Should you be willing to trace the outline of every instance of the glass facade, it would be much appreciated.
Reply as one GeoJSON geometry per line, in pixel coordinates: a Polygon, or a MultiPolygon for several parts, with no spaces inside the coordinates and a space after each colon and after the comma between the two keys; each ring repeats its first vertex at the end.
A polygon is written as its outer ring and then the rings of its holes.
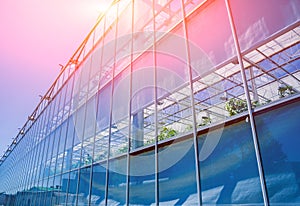
{"type": "Polygon", "coordinates": [[[300,26],[300,2],[292,0],[280,1],[267,0],[263,1],[215,0],[121,0],[111,2],[111,6],[99,17],[98,22],[66,65],[18,134],[0,161],[0,204],[11,205],[210,205],[300,205],[300,154],[298,147],[300,140],[299,118],[300,114],[300,26]]]}

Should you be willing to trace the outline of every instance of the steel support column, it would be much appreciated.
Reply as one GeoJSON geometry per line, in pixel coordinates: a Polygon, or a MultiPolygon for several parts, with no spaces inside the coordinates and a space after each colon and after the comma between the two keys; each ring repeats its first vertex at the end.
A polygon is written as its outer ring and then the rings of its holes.
{"type": "Polygon", "coordinates": [[[185,9],[183,0],[181,0],[181,6],[182,12],[184,37],[185,41],[185,45],[187,57],[187,61],[186,63],[188,68],[189,80],[189,85],[190,89],[192,114],[193,128],[193,141],[194,149],[195,161],[196,179],[197,191],[198,201],[199,205],[203,205],[202,204],[201,185],[200,168],[198,139],[197,136],[197,126],[195,110],[195,103],[194,96],[193,81],[191,63],[190,51],[188,34],[187,30],[186,17],[185,9]]]}
{"type": "Polygon", "coordinates": [[[267,206],[269,205],[269,203],[266,186],[264,175],[264,171],[263,171],[261,155],[258,142],[258,138],[256,130],[255,122],[252,111],[251,102],[246,76],[244,67],[243,60],[240,47],[236,30],[229,1],[230,0],[225,0],[227,12],[228,12],[228,16],[231,29],[234,42],[238,60],[240,66],[240,70],[244,86],[244,90],[247,104],[248,108],[248,113],[250,121],[255,152],[257,163],[258,169],[261,188],[262,190],[264,205],[267,206]]]}

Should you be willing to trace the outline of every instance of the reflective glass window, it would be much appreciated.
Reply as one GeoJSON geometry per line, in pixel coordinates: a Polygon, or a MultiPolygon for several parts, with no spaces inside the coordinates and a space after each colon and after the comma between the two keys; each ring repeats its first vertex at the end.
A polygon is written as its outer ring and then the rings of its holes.
{"type": "Polygon", "coordinates": [[[93,170],[91,186],[91,192],[90,203],[95,205],[99,205],[100,203],[104,203],[105,193],[106,174],[106,164],[99,163],[94,165],[93,166],[93,170]]]}
{"type": "Polygon", "coordinates": [[[114,78],[114,92],[113,96],[112,115],[112,121],[110,141],[111,142],[110,149],[110,156],[112,157],[121,154],[126,153],[128,149],[129,125],[129,121],[130,91],[130,83],[131,77],[129,68],[124,70],[114,78]]]}
{"type": "Polygon", "coordinates": [[[91,166],[86,166],[88,167],[81,168],[80,171],[78,187],[77,200],[76,200],[78,205],[89,205],[88,202],[89,200],[90,184],[91,166]]]}
{"type": "Polygon", "coordinates": [[[283,28],[299,20],[299,15],[300,5],[299,1],[288,0],[276,2],[274,6],[272,0],[261,1],[257,0],[249,1],[229,0],[230,3],[237,31],[239,37],[239,41],[242,51],[250,48],[256,44],[260,43],[268,37],[277,32],[283,28]]]}
{"type": "Polygon", "coordinates": [[[150,151],[136,153],[130,155],[129,186],[129,204],[134,205],[149,205],[155,203],[155,161],[154,148],[152,147],[150,151]]]}
{"type": "Polygon", "coordinates": [[[300,141],[299,137],[300,131],[299,125],[300,107],[299,101],[292,104],[281,107],[258,115],[255,118],[258,136],[261,152],[268,194],[270,203],[276,205],[286,205],[290,204],[295,205],[300,204],[299,195],[300,197],[300,188],[299,184],[300,174],[300,154],[299,149],[300,141]]]}
{"type": "Polygon", "coordinates": [[[132,86],[131,109],[131,148],[129,149],[133,150],[145,145],[152,144],[155,138],[155,124],[154,111],[155,113],[154,99],[155,83],[154,79],[153,56],[153,52],[146,52],[138,58],[133,64],[132,79],[132,86]]]}
{"type": "Polygon", "coordinates": [[[203,203],[208,205],[215,204],[253,204],[255,205],[263,203],[262,194],[258,172],[250,124],[243,119],[239,122],[214,130],[209,129],[208,133],[198,136],[199,148],[200,171],[201,179],[202,199],[203,203]]]}
{"type": "Polygon", "coordinates": [[[76,203],[77,194],[78,186],[78,170],[75,170],[69,173],[69,179],[67,189],[67,200],[66,204],[69,205],[75,205],[76,203]]]}
{"type": "Polygon", "coordinates": [[[159,181],[159,199],[160,205],[197,205],[198,203],[196,182],[195,161],[195,156],[193,142],[192,138],[184,141],[180,142],[175,141],[163,147],[159,148],[158,159],[158,164],[159,171],[158,175],[159,181]]]}
{"type": "Polygon", "coordinates": [[[109,132],[110,114],[111,94],[111,90],[112,88],[111,83],[106,84],[108,85],[103,86],[97,94],[97,111],[96,118],[97,126],[96,130],[95,139],[94,161],[97,161],[102,160],[107,158],[108,152],[108,142],[109,132]]]}
{"type": "Polygon", "coordinates": [[[126,200],[126,167],[127,169],[126,164],[127,162],[125,157],[122,157],[111,160],[109,160],[108,181],[108,190],[107,203],[108,205],[117,204],[124,205],[126,200]]]}

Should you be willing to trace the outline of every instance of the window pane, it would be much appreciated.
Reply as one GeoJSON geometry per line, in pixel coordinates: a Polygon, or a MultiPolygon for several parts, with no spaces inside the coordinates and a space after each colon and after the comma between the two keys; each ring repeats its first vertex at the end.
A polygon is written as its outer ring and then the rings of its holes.
{"type": "Polygon", "coordinates": [[[158,120],[157,124],[158,130],[158,140],[161,141],[178,135],[186,132],[193,125],[192,118],[191,101],[190,97],[191,91],[189,84],[189,69],[187,60],[185,39],[183,33],[182,24],[179,24],[178,26],[166,35],[158,42],[156,55],[157,59],[157,79],[156,77],[157,85],[157,116],[158,120]]]}
{"type": "Polygon", "coordinates": [[[293,205],[300,204],[299,196],[300,196],[299,184],[300,176],[300,154],[299,150],[300,140],[299,136],[300,132],[299,122],[300,112],[300,104],[298,102],[259,115],[255,117],[257,127],[257,131],[261,150],[263,164],[270,204],[279,205],[285,205],[289,204],[293,205]]]}
{"type": "Polygon", "coordinates": [[[105,196],[105,189],[106,171],[106,167],[102,164],[97,164],[93,166],[93,172],[91,190],[91,198],[90,203],[93,205],[98,205],[101,203],[103,203],[105,196]]]}
{"type": "Polygon", "coordinates": [[[90,166],[80,169],[79,188],[77,196],[77,204],[80,205],[88,205],[89,196],[90,186],[90,180],[91,170],[91,166],[90,166]]]}
{"type": "Polygon", "coordinates": [[[154,116],[154,109],[155,111],[154,102],[154,94],[155,88],[154,83],[153,52],[147,52],[142,55],[135,61],[133,65],[132,80],[132,87],[131,110],[131,119],[132,123],[131,136],[131,150],[136,149],[150,143],[153,143],[155,135],[154,134],[155,129],[154,116]]]}
{"type": "Polygon", "coordinates": [[[126,158],[123,157],[112,160],[110,160],[109,165],[109,171],[108,178],[109,176],[108,183],[108,195],[107,204],[110,205],[123,205],[125,204],[126,196],[126,161],[127,163],[126,158]]]}
{"type": "Polygon", "coordinates": [[[69,178],[68,188],[67,201],[67,205],[74,205],[76,201],[76,195],[78,183],[78,170],[76,170],[71,172],[70,171],[69,178]]]}
{"type": "Polygon", "coordinates": [[[133,205],[149,205],[155,203],[155,159],[154,152],[153,147],[151,151],[138,154],[134,154],[130,155],[130,164],[129,197],[129,203],[133,205]]]}
{"type": "Polygon", "coordinates": [[[185,141],[176,143],[172,143],[166,146],[159,149],[158,157],[159,169],[159,199],[160,205],[197,205],[198,203],[196,182],[195,161],[195,156],[192,138],[185,141]]]}
{"type": "Polygon", "coordinates": [[[192,67],[200,74],[210,69],[210,64],[206,65],[208,60],[216,65],[217,65],[223,62],[234,55],[234,47],[229,23],[225,3],[225,1],[219,0],[215,0],[217,1],[210,2],[210,4],[206,6],[198,8],[192,15],[188,16],[187,21],[187,30],[190,44],[190,50],[192,67]]]}
{"type": "Polygon", "coordinates": [[[288,0],[275,2],[276,4],[271,0],[259,1],[261,0],[244,1],[234,0],[230,0],[233,16],[236,20],[235,22],[237,31],[239,36],[239,40],[242,50],[248,49],[252,46],[264,40],[269,36],[277,32],[283,28],[299,20],[299,14],[300,6],[299,1],[288,0]]]}
{"type": "Polygon", "coordinates": [[[110,148],[111,149],[110,153],[110,157],[112,157],[121,154],[126,153],[128,149],[128,145],[129,119],[130,92],[130,71],[128,67],[127,69],[123,70],[119,75],[115,77],[114,84],[113,104],[112,115],[111,137],[110,142],[111,143],[110,148]]]}
{"type": "Polygon", "coordinates": [[[110,114],[111,94],[111,90],[112,88],[111,83],[106,84],[108,85],[103,86],[100,90],[97,95],[98,100],[97,109],[97,114],[96,118],[97,124],[95,140],[94,153],[94,161],[96,161],[103,160],[107,158],[108,148],[109,125],[110,119],[110,114]]]}
{"type": "Polygon", "coordinates": [[[207,134],[200,135],[198,138],[200,151],[199,153],[202,197],[203,203],[208,204],[254,204],[252,205],[262,204],[262,194],[259,179],[257,166],[251,132],[250,123],[243,121],[225,127],[223,131],[219,129],[211,131],[207,134]]]}

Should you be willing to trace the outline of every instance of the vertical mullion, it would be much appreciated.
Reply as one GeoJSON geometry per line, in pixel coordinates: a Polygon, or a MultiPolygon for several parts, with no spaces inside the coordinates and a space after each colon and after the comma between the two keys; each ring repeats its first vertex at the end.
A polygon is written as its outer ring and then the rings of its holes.
{"type": "MultiPolygon", "coordinates": [[[[109,134],[108,141],[107,152],[106,165],[105,182],[105,193],[104,197],[105,205],[107,205],[108,191],[108,182],[109,174],[108,176],[109,168],[108,170],[109,164],[109,154],[110,146],[110,142],[111,122],[109,118],[109,132],[108,130],[109,134]]],[[[105,30],[106,28],[106,21],[107,17],[105,15],[104,24],[104,28],[105,30]]],[[[104,40],[103,46],[104,48],[105,41],[105,36],[103,36],[103,42],[104,40]]],[[[103,64],[102,59],[101,60],[101,64],[103,64]]],[[[103,58],[103,54],[102,52],[102,56],[103,58]]],[[[105,31],[104,29],[104,34],[105,32],[105,31]]],[[[103,53],[104,51],[104,50],[103,48],[103,53]]],[[[103,68],[103,65],[102,66],[103,68]]],[[[100,83],[99,84],[100,86],[100,83]]],[[[100,90],[100,87],[99,88],[100,90]]],[[[111,108],[111,105],[110,106],[111,108]]]]}
{"type": "Polygon", "coordinates": [[[106,174],[106,182],[105,199],[105,205],[107,205],[108,195],[109,176],[109,166],[110,166],[109,162],[110,156],[111,138],[112,134],[111,135],[112,129],[112,118],[113,102],[114,86],[115,72],[116,56],[117,42],[118,24],[118,20],[119,4],[117,4],[117,8],[116,13],[117,14],[116,23],[115,27],[116,27],[115,33],[114,44],[114,57],[112,71],[111,90],[110,98],[111,98],[110,106],[110,110],[109,127],[109,133],[108,146],[108,150],[106,174]]]}
{"type": "MultiPolygon", "coordinates": [[[[58,145],[56,149],[57,150],[56,152],[56,156],[54,168],[53,178],[52,182],[54,183],[54,181],[56,177],[56,173],[57,163],[59,148],[61,136],[61,133],[62,129],[61,131],[62,122],[61,124],[57,126],[56,124],[54,131],[55,131],[54,141],[55,143],[55,139],[58,138],[58,142],[57,146],[58,145]],[[60,129],[59,134],[56,134],[58,128],[60,129]]],[[[61,103],[63,91],[63,89],[59,90],[61,91],[56,95],[57,98],[57,95],[59,95],[58,109],[56,113],[57,117],[59,113],[59,108],[61,103]]],[[[50,204],[52,204],[52,199],[54,193],[55,192],[51,193],[50,204]]],[[[51,159],[52,158],[53,158],[55,154],[53,154],[54,150],[54,144],[53,146],[53,150],[51,159]]],[[[58,122],[58,117],[57,120],[58,122]]],[[[53,187],[54,189],[54,184],[53,187]]],[[[56,123],[57,125],[57,122],[56,123]]]]}
{"type": "MultiPolygon", "coordinates": [[[[87,115],[88,101],[89,96],[90,82],[92,66],[93,58],[92,54],[90,58],[91,60],[91,62],[88,73],[87,91],[85,98],[85,102],[84,105],[81,106],[85,108],[84,114],[84,118],[82,136],[81,148],[80,157],[80,164],[78,174],[77,190],[76,195],[77,193],[76,202],[76,206],[78,203],[78,195],[80,184],[81,165],[81,163],[83,159],[83,152],[85,139],[84,135],[85,131],[86,119],[87,115]]],[[[92,43],[94,48],[95,32],[97,30],[94,30],[93,34],[93,38],[92,43]]],[[[86,165],[83,164],[84,168],[86,165]]],[[[83,68],[82,68],[80,69],[85,69],[83,68]]],[[[81,85],[79,88],[80,89],[81,85]]]]}
{"type": "MultiPolygon", "coordinates": [[[[50,136],[48,138],[53,138],[52,142],[52,147],[50,157],[49,170],[49,172],[52,164],[52,158],[54,147],[55,140],[56,136],[55,132],[56,128],[55,130],[54,128],[52,132],[52,127],[53,127],[51,123],[50,131],[48,135],[50,136]],[[53,132],[53,137],[51,135],[53,132]]],[[[57,103],[56,99],[54,102],[55,104],[53,105],[52,118],[51,116],[50,120],[51,122],[55,115],[55,111],[56,109],[58,103],[59,105],[60,98],[57,103]]],[[[47,186],[47,190],[48,192],[48,188],[49,180],[51,175],[49,173],[47,179],[47,183],[46,188],[47,186]]],[[[45,201],[44,199],[45,206],[47,202],[46,199],[47,199],[45,196],[45,201]]],[[[49,139],[49,142],[50,144],[50,140],[52,139],[49,139]]],[[[57,98],[57,96],[54,97],[57,98]]],[[[47,163],[47,158],[46,161],[47,163]]],[[[49,150],[49,147],[48,148],[49,150]]],[[[45,195],[46,196],[46,193],[45,195]]],[[[50,201],[51,203],[51,200],[50,201]]]]}
{"type": "MultiPolygon", "coordinates": [[[[80,110],[80,107],[84,107],[84,112],[83,119],[84,117],[82,134],[78,134],[83,136],[82,137],[82,138],[79,137],[80,140],[81,138],[80,154],[79,167],[77,168],[78,170],[78,177],[77,181],[76,196],[76,205],[78,205],[78,196],[80,184],[80,180],[81,170],[82,165],[81,165],[83,157],[82,158],[83,152],[84,147],[83,147],[85,139],[84,135],[85,131],[86,118],[87,114],[86,115],[87,111],[88,93],[89,93],[89,80],[87,84],[87,92],[84,98],[84,104],[81,106],[79,106],[78,110],[80,110]]],[[[82,81],[82,77],[80,75],[79,93],[79,100],[80,98],[80,92],[82,85],[81,86],[82,81]]],[[[88,78],[90,79],[91,69],[92,63],[91,63],[90,67],[88,72],[89,72],[88,78]]],[[[83,68],[84,67],[81,67],[81,73],[83,68]]],[[[83,165],[84,167],[86,166],[84,165],[83,165]]],[[[92,61],[92,57],[91,60],[92,61]]],[[[82,73],[81,74],[82,76],[82,73]]]]}
{"type": "MultiPolygon", "coordinates": [[[[61,178],[62,169],[59,175],[57,175],[56,173],[57,171],[57,165],[59,153],[59,148],[61,143],[62,133],[62,127],[61,129],[60,127],[59,135],[58,146],[56,154],[55,169],[53,183],[54,183],[57,176],[58,178],[60,174],[61,178]]],[[[62,110],[64,110],[67,94],[67,90],[69,89],[69,85],[67,84],[64,85],[65,89],[65,95],[63,92],[63,86],[62,89],[59,91],[61,91],[59,104],[61,104],[61,99],[62,101],[62,105],[63,103],[62,110]],[[64,94],[63,101],[62,99],[62,95],[64,94]]],[[[61,119],[62,118],[60,125],[58,126],[61,127],[64,123],[63,118],[64,120],[64,113],[63,111],[61,119]]],[[[62,163],[61,167],[63,167],[64,154],[62,157],[62,163]]],[[[66,141],[66,137],[64,143],[64,149],[65,147],[66,141]]],[[[58,193],[59,195],[60,191],[60,189],[58,193]]],[[[51,197],[51,201],[52,203],[52,199],[51,197]]],[[[59,110],[58,113],[59,115],[59,110]]],[[[52,195],[53,197],[53,192],[52,195]]],[[[67,128],[67,125],[66,126],[67,128]]],[[[64,153],[64,150],[63,151],[64,153]]],[[[61,183],[61,180],[60,181],[61,183]]]]}
{"type": "Polygon", "coordinates": [[[43,143],[41,139],[40,140],[39,131],[42,129],[40,129],[45,117],[45,113],[43,111],[42,113],[42,117],[40,116],[41,119],[40,120],[38,125],[36,129],[36,141],[38,142],[37,145],[35,156],[36,157],[35,162],[34,168],[35,166],[37,170],[34,174],[32,178],[32,182],[35,183],[36,181],[37,173],[38,171],[39,163],[41,155],[39,155],[41,152],[42,146],[41,144],[43,143]]]}
{"type": "Polygon", "coordinates": [[[133,0],[132,0],[131,5],[132,3],[132,9],[131,14],[132,12],[131,25],[131,39],[130,58],[130,78],[129,82],[130,86],[129,97],[130,95],[129,102],[129,107],[128,122],[129,120],[128,127],[128,141],[127,160],[127,165],[126,188],[126,205],[129,205],[129,194],[130,172],[130,157],[131,139],[131,124],[132,100],[132,86],[133,60],[133,46],[134,28],[134,5],[135,1],[133,0]]]}
{"type": "MultiPolygon", "coordinates": [[[[89,200],[89,204],[90,206],[92,192],[93,182],[93,169],[94,165],[95,147],[96,141],[97,123],[97,117],[96,120],[96,125],[94,131],[93,149],[92,154],[92,164],[91,168],[90,185],[89,200]]],[[[99,97],[97,97],[97,94],[100,89],[101,83],[100,85],[101,80],[102,70],[102,62],[103,56],[104,44],[104,40],[102,40],[101,54],[100,58],[100,62],[99,81],[97,86],[96,101],[96,118],[99,111],[99,106],[98,108],[99,102],[99,97]]],[[[103,23],[103,27],[102,36],[103,36],[105,32],[105,17],[103,23]]]]}
{"type": "MultiPolygon", "coordinates": [[[[42,186],[44,183],[44,172],[42,171],[46,166],[46,160],[48,152],[49,146],[49,141],[47,146],[46,142],[47,144],[46,128],[45,130],[43,129],[44,130],[43,139],[44,140],[43,149],[44,151],[42,156],[41,163],[41,165],[45,165],[43,166],[45,167],[41,166],[41,170],[39,174],[38,182],[41,181],[42,181],[42,186]],[[43,159],[44,161],[43,163],[42,161],[43,159]]],[[[45,128],[47,125],[47,121],[49,118],[51,111],[52,105],[50,102],[45,109],[47,110],[47,114],[46,112],[45,117],[47,116],[48,117],[47,120],[44,121],[43,124],[42,128],[45,128]]],[[[43,195],[42,193],[37,195],[40,197],[40,199],[38,199],[39,203],[36,205],[40,205],[41,204],[41,196],[43,195]]]]}
{"type": "MultiPolygon", "coordinates": [[[[69,192],[70,182],[70,178],[72,166],[73,150],[74,146],[75,132],[76,134],[75,126],[72,126],[74,127],[70,129],[73,129],[72,137],[69,138],[72,138],[72,142],[71,145],[72,149],[69,161],[70,166],[71,167],[66,170],[70,170],[66,173],[68,173],[68,178],[66,190],[66,201],[65,199],[66,204],[68,204],[69,192]]],[[[72,112],[72,99],[73,99],[75,83],[77,73],[76,75],[76,71],[77,72],[75,69],[71,78],[73,78],[72,83],[72,91],[70,95],[70,109],[69,114],[71,114],[72,112]]],[[[70,123],[70,115],[69,117],[68,124],[68,128],[66,134],[68,134],[70,123]]],[[[76,121],[76,111],[75,113],[75,117],[73,116],[72,116],[73,120],[75,119],[76,121]]],[[[74,111],[73,114],[72,115],[74,115],[74,111]]]]}
{"type": "MultiPolygon", "coordinates": [[[[91,198],[92,186],[93,168],[94,162],[93,158],[94,158],[95,141],[95,137],[96,133],[95,132],[97,127],[97,123],[95,120],[95,127],[94,134],[92,145],[93,143],[93,148],[91,156],[92,157],[92,161],[90,167],[90,172],[89,189],[89,194],[88,203],[90,206],[91,202],[91,198]]],[[[90,83],[93,64],[93,58],[91,58],[91,64],[89,77],[87,97],[88,95],[89,97],[90,83]]],[[[94,30],[93,39],[93,48],[96,49],[94,48],[95,44],[95,39],[96,29],[94,30]]],[[[97,115],[97,110],[96,113],[97,115]]],[[[93,98],[92,96],[91,98],[93,98]]]]}
{"type": "MultiPolygon", "coordinates": [[[[68,135],[67,137],[69,126],[69,121],[71,110],[71,108],[69,108],[69,110],[66,115],[67,117],[65,121],[66,121],[66,127],[65,134],[62,135],[65,135],[64,147],[63,149],[62,164],[61,173],[60,185],[62,185],[62,175],[66,172],[63,169],[64,165],[65,155],[66,146],[68,135]]],[[[73,87],[73,78],[71,79],[69,79],[67,77],[65,87],[67,87],[66,90],[65,98],[64,99],[64,103],[63,107],[66,107],[67,95],[68,94],[67,90],[71,89],[71,93],[70,98],[72,97],[73,87]],[[72,84],[69,83],[72,80],[72,84]],[[70,86],[71,85],[71,87],[72,88],[69,88],[70,86]]],[[[58,194],[58,196],[60,196],[61,190],[60,190],[58,194]]],[[[59,204],[61,204],[60,201],[59,204]]]]}
{"type": "MultiPolygon", "coordinates": [[[[47,151],[45,151],[47,146],[46,145],[46,138],[43,133],[39,138],[43,139],[41,141],[42,143],[41,148],[42,154],[37,164],[39,164],[40,168],[36,178],[37,185],[39,185],[39,182],[43,177],[42,171],[43,167],[43,161],[45,154],[46,156],[47,151]]],[[[41,123],[39,131],[43,131],[44,128],[46,124],[46,120],[50,112],[49,105],[46,109],[46,106],[44,112],[44,117],[42,123],[41,123]]],[[[34,203],[37,203],[35,202],[40,200],[37,197],[41,196],[41,194],[37,194],[34,203]]],[[[39,204],[34,204],[37,205],[39,204]]]]}
{"type": "Polygon", "coordinates": [[[190,52],[188,35],[187,28],[186,17],[185,8],[183,0],[181,0],[181,4],[183,23],[184,35],[186,52],[187,56],[187,61],[189,80],[189,84],[190,90],[191,100],[193,127],[193,140],[194,148],[195,160],[196,178],[198,201],[199,204],[202,205],[201,184],[200,164],[199,159],[199,149],[197,135],[197,129],[196,125],[197,125],[196,121],[195,106],[193,83],[192,73],[191,62],[190,52]]]}
{"type": "MultiPolygon", "coordinates": [[[[29,165],[31,164],[30,152],[30,146],[31,148],[30,142],[26,142],[25,149],[26,147],[26,152],[23,158],[22,164],[24,165],[23,168],[21,183],[21,188],[26,191],[27,187],[26,183],[27,181],[28,170],[30,166],[29,165]]],[[[32,131],[29,129],[25,136],[24,141],[30,141],[31,137],[32,131]]]]}
{"type": "Polygon", "coordinates": [[[251,102],[249,91],[248,87],[247,82],[243,60],[236,30],[235,25],[229,0],[225,0],[226,6],[227,11],[230,25],[236,51],[238,60],[240,67],[240,71],[242,78],[247,105],[248,110],[248,114],[250,121],[251,128],[256,158],[258,169],[259,174],[260,184],[262,191],[264,204],[265,206],[269,205],[269,203],[264,175],[264,173],[262,165],[262,160],[259,146],[258,142],[258,138],[256,130],[255,122],[252,111],[251,102]]]}
{"type": "Polygon", "coordinates": [[[153,58],[154,76],[154,112],[155,132],[155,178],[155,199],[156,205],[159,205],[159,179],[158,175],[159,171],[158,158],[158,117],[157,112],[158,114],[157,103],[157,67],[156,48],[156,35],[155,10],[155,0],[153,0],[152,3],[152,13],[153,33],[153,51],[152,49],[153,54],[153,58]]]}
{"type": "MultiPolygon", "coordinates": [[[[35,145],[37,137],[33,137],[33,140],[32,145],[30,149],[31,150],[31,154],[29,159],[31,159],[32,160],[28,168],[28,172],[30,172],[30,176],[29,174],[28,177],[26,181],[27,183],[27,189],[30,189],[32,187],[34,171],[35,164],[36,158],[37,160],[37,155],[35,155],[35,154],[37,150],[38,145],[35,145]]],[[[34,129],[32,132],[33,136],[37,134],[37,129],[40,123],[40,120],[37,120],[33,126],[32,129],[34,129]]]]}
{"type": "MultiPolygon", "coordinates": [[[[37,143],[37,144],[34,150],[34,159],[33,167],[33,171],[36,166],[36,170],[34,171],[33,172],[31,179],[32,187],[34,187],[35,181],[37,180],[35,180],[37,176],[38,168],[38,163],[41,155],[39,155],[41,148],[42,146],[40,141],[39,143],[39,131],[38,133],[41,124],[42,124],[44,118],[44,114],[42,117],[40,116],[41,119],[39,119],[38,124],[34,133],[36,134],[36,138],[35,139],[37,143]]],[[[32,205],[34,205],[35,199],[37,194],[33,197],[32,205]]]]}
{"type": "Polygon", "coordinates": [[[25,183],[26,181],[26,175],[24,175],[28,172],[27,170],[29,163],[30,165],[28,155],[28,148],[26,147],[30,147],[27,141],[29,141],[31,131],[29,129],[28,132],[26,134],[25,138],[22,140],[26,142],[25,147],[23,147],[27,150],[24,152],[26,152],[24,156],[22,156],[22,159],[23,171],[21,175],[21,186],[22,190],[27,190],[25,189],[26,187],[25,183]]]}
{"type": "MultiPolygon", "coordinates": [[[[45,127],[46,125],[45,134],[44,140],[45,138],[45,142],[46,144],[46,140],[50,137],[48,136],[47,135],[48,130],[47,127],[48,127],[47,124],[48,123],[50,118],[51,118],[51,115],[52,107],[55,107],[53,106],[53,102],[52,100],[50,104],[52,105],[48,105],[48,117],[46,122],[45,120],[45,127]]],[[[49,139],[47,147],[47,150],[45,154],[45,159],[43,159],[44,161],[44,170],[46,167],[47,158],[49,151],[50,139],[49,139]]],[[[44,182],[46,177],[44,177],[44,172],[41,173],[43,173],[42,176],[42,188],[44,184],[44,182]]],[[[46,202],[42,203],[45,204],[45,203],[46,202]]],[[[43,195],[45,194],[40,194],[43,195]]],[[[42,197],[41,200],[42,202],[42,197]]]]}

